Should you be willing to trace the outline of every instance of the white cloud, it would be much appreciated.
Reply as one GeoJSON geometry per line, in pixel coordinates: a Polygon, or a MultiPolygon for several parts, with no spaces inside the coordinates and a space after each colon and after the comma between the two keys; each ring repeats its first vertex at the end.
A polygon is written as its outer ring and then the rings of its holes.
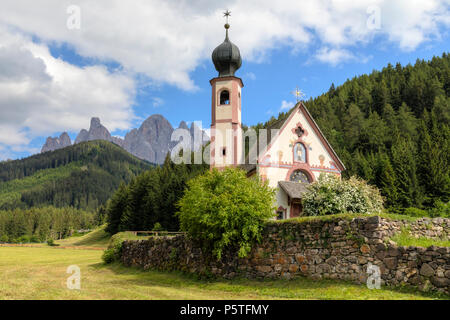
{"type": "Polygon", "coordinates": [[[398,0],[387,2],[383,1],[382,10],[382,28],[388,36],[391,41],[398,43],[401,48],[408,51],[413,50],[422,43],[431,39],[440,37],[439,25],[450,26],[450,21],[449,8],[450,4],[448,0],[429,0],[425,1],[419,0],[398,0]]]}
{"type": "Polygon", "coordinates": [[[280,111],[287,111],[294,107],[295,103],[294,102],[290,102],[283,100],[280,108],[280,111]]]}
{"type": "Polygon", "coordinates": [[[316,60],[325,63],[329,64],[335,67],[340,64],[345,62],[354,61],[360,63],[366,63],[374,57],[372,55],[366,56],[360,54],[356,55],[348,50],[339,48],[333,48],[323,47],[318,50],[310,60],[305,63],[310,64],[316,60]]]}
{"type": "MultiPolygon", "coordinates": [[[[20,0],[3,0],[0,20],[19,29],[36,35],[43,40],[70,43],[81,55],[107,61],[116,61],[128,71],[144,74],[156,82],[172,84],[187,90],[193,90],[197,87],[190,77],[190,72],[197,68],[204,59],[209,59],[212,50],[224,37],[222,12],[223,4],[217,1],[197,0],[128,0],[42,0],[38,1],[20,0]],[[66,24],[68,16],[67,7],[73,3],[81,7],[81,30],[68,30],[66,24]]],[[[300,48],[308,49],[310,43],[319,43],[321,47],[328,48],[328,56],[345,58],[356,44],[370,42],[375,35],[383,35],[404,50],[411,50],[422,43],[440,35],[439,25],[449,26],[450,22],[448,0],[355,0],[279,0],[275,3],[271,0],[230,0],[226,5],[232,12],[230,36],[232,41],[238,44],[245,59],[258,62],[266,60],[270,50],[284,45],[296,50],[300,48]],[[367,27],[369,16],[368,7],[378,6],[380,10],[380,30],[367,27]]]]}
{"type": "Polygon", "coordinates": [[[112,130],[129,128],[134,116],[132,108],[135,92],[134,80],[125,74],[118,72],[111,73],[103,66],[78,67],[52,57],[46,45],[33,43],[29,37],[13,32],[0,24],[0,144],[11,146],[15,148],[22,148],[30,142],[33,137],[46,135],[56,131],[78,131],[88,122],[93,114],[100,116],[107,127],[112,130]]]}
{"type": "Polygon", "coordinates": [[[155,108],[161,106],[165,103],[163,99],[158,97],[153,97],[152,99],[153,103],[152,101],[153,108],[154,106],[155,108]]]}
{"type": "Polygon", "coordinates": [[[346,61],[356,59],[356,58],[352,53],[347,50],[343,49],[332,49],[325,47],[319,50],[316,54],[316,59],[322,62],[331,64],[331,65],[335,66],[340,63],[346,61]]]}

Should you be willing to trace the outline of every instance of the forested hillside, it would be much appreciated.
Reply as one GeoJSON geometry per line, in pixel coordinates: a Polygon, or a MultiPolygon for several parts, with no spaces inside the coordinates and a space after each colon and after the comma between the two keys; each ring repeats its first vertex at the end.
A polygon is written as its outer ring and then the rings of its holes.
{"type": "Polygon", "coordinates": [[[160,167],[145,172],[134,179],[128,185],[122,184],[112,197],[108,204],[107,208],[108,226],[107,231],[113,234],[119,231],[134,230],[151,230],[158,226],[164,230],[175,231],[179,231],[179,220],[175,215],[178,210],[177,204],[183,195],[188,181],[194,177],[205,172],[209,169],[209,165],[181,164],[175,164],[171,161],[170,157],[166,157],[164,164],[160,167]]]}
{"type": "Polygon", "coordinates": [[[65,207],[71,207],[79,209],[95,209],[106,202],[122,182],[129,182],[135,176],[153,167],[152,165],[133,156],[116,145],[105,141],[90,141],[55,151],[36,155],[25,159],[0,163],[0,210],[46,206],[65,207]]]}
{"type": "MultiPolygon", "coordinates": [[[[414,66],[389,65],[381,71],[374,71],[369,75],[356,77],[335,88],[333,84],[328,92],[304,103],[346,166],[345,176],[357,175],[378,186],[386,200],[386,206],[392,210],[399,211],[409,207],[430,208],[441,202],[448,203],[450,194],[449,160],[450,150],[449,140],[450,98],[450,56],[446,53],[439,57],[435,57],[430,61],[418,60],[414,66]]],[[[257,128],[266,128],[278,120],[286,118],[289,113],[281,113],[277,119],[273,118],[265,124],[258,124],[257,128]]]]}

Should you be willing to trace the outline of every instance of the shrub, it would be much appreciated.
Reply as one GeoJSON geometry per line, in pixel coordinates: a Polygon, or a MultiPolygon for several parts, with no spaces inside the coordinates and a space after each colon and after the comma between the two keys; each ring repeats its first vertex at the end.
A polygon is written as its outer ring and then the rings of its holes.
{"type": "Polygon", "coordinates": [[[20,237],[17,240],[18,243],[28,243],[32,242],[30,240],[30,236],[26,235],[24,235],[20,237]]]}
{"type": "Polygon", "coordinates": [[[164,229],[158,221],[157,223],[155,223],[153,228],[152,231],[164,231],[164,229]]]}
{"type": "Polygon", "coordinates": [[[418,209],[420,208],[411,207],[404,209],[404,210],[403,214],[414,217],[428,217],[429,215],[429,214],[426,210],[418,209]]]}
{"type": "Polygon", "coordinates": [[[439,217],[450,218],[450,202],[444,203],[440,201],[438,201],[435,205],[435,207],[430,209],[427,214],[431,217],[439,217]]]}
{"type": "Polygon", "coordinates": [[[124,239],[121,233],[118,233],[111,237],[108,247],[104,252],[102,256],[102,259],[106,265],[114,262],[120,261],[121,256],[122,252],[122,247],[124,239]]]}
{"type": "Polygon", "coordinates": [[[222,171],[214,170],[208,172],[189,181],[183,197],[178,204],[180,209],[178,214],[180,221],[181,230],[188,232],[193,239],[197,240],[220,261],[224,248],[236,248],[240,257],[244,257],[250,252],[252,243],[261,240],[261,234],[265,220],[274,217],[274,190],[268,186],[267,182],[263,182],[258,178],[247,178],[246,173],[242,170],[231,168],[227,168],[222,171]]]}
{"type": "Polygon", "coordinates": [[[426,210],[413,207],[398,210],[399,212],[398,213],[414,217],[426,217],[435,218],[437,217],[450,218],[450,202],[444,203],[439,201],[435,203],[435,207],[426,210]]]}
{"type": "Polygon", "coordinates": [[[366,182],[355,177],[345,180],[341,180],[340,178],[330,174],[326,175],[322,174],[317,181],[308,186],[308,190],[303,197],[304,214],[311,216],[336,214],[348,212],[349,213],[360,213],[367,214],[379,212],[383,209],[383,200],[379,191],[376,187],[368,185],[366,182]]]}
{"type": "Polygon", "coordinates": [[[59,244],[56,244],[52,238],[48,239],[47,242],[48,246],[59,246],[59,244]]]}
{"type": "Polygon", "coordinates": [[[0,238],[0,243],[8,243],[9,239],[8,235],[2,235],[0,238]]]}

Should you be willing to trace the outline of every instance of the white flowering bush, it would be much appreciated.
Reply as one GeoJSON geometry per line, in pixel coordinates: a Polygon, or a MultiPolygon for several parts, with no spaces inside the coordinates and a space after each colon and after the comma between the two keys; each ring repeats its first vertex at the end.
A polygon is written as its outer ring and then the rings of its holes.
{"type": "Polygon", "coordinates": [[[368,214],[380,212],[383,208],[383,200],[379,191],[376,187],[369,185],[364,181],[355,177],[346,180],[342,180],[337,176],[329,175],[321,175],[317,181],[309,185],[308,189],[303,198],[303,202],[304,214],[310,216],[327,215],[345,213],[359,213],[368,214]]]}

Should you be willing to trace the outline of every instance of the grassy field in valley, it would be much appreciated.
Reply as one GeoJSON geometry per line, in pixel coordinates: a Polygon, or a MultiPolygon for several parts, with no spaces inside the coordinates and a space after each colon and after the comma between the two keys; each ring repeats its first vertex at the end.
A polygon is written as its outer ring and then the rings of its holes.
{"type": "Polygon", "coordinates": [[[285,299],[431,299],[439,297],[426,295],[408,290],[397,291],[384,288],[380,290],[369,290],[364,286],[335,281],[317,281],[301,278],[289,281],[285,280],[256,281],[241,279],[230,281],[226,280],[202,281],[177,273],[144,271],[133,268],[126,268],[117,264],[109,266],[104,265],[101,260],[102,250],[86,250],[62,249],[47,247],[0,247],[0,299],[164,299],[197,299],[201,300],[212,299],[285,299]],[[66,282],[69,276],[66,272],[69,265],[78,265],[81,270],[81,291],[67,289],[66,282]]]}

